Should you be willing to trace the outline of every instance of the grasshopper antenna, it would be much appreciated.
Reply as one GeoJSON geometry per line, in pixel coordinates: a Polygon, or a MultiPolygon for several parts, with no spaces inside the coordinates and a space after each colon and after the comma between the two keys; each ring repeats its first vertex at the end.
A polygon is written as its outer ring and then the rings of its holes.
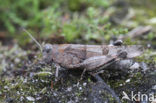
{"type": "Polygon", "coordinates": [[[22,28],[23,30],[24,31],[28,34],[31,39],[37,44],[41,52],[43,51],[41,44],[34,38],[30,32],[29,32],[24,28],[22,28]]]}

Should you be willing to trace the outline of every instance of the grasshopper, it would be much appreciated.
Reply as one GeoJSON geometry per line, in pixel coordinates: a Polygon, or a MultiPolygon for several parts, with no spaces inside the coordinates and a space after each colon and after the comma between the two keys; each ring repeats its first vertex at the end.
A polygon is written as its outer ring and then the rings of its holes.
{"type": "Polygon", "coordinates": [[[24,30],[36,43],[39,47],[42,53],[43,57],[43,61],[47,62],[45,63],[49,63],[51,62],[55,63],[58,68],[60,67],[68,69],[84,69],[89,72],[99,71],[100,68],[100,70],[104,67],[112,62],[122,59],[131,58],[133,58],[141,55],[143,51],[142,50],[142,46],[140,45],[117,46],[118,42],[113,45],[90,45],[72,44],[46,44],[42,46],[38,43],[35,39],[28,31],[24,29],[24,30]]]}
{"type": "Polygon", "coordinates": [[[64,68],[71,69],[86,69],[86,71],[95,71],[107,64],[111,62],[119,59],[132,58],[133,58],[140,55],[143,52],[139,49],[141,49],[141,46],[136,45],[130,46],[121,46],[103,45],[90,45],[72,44],[66,44],[56,45],[46,44],[43,48],[43,59],[47,62],[53,62],[59,65],[64,68]]]}
{"type": "MultiPolygon", "coordinates": [[[[116,46],[121,43],[119,42],[118,42],[113,45],[90,45],[72,44],[46,44],[43,46],[41,46],[29,32],[24,29],[24,30],[36,43],[39,47],[42,53],[43,57],[43,61],[44,61],[47,63],[55,63],[56,65],[56,77],[58,77],[58,72],[61,67],[66,69],[68,70],[72,70],[81,69],[86,71],[90,73],[91,74],[93,74],[100,71],[105,68],[112,63],[122,59],[133,58],[141,55],[142,53],[142,46],[138,45],[133,45],[125,46],[119,45],[121,46],[116,46]]],[[[120,103],[120,101],[115,94],[109,87],[105,85],[113,95],[119,103],[120,103]]],[[[96,74],[95,78],[97,76],[96,74]]],[[[97,78],[99,78],[98,76],[97,78]]]]}

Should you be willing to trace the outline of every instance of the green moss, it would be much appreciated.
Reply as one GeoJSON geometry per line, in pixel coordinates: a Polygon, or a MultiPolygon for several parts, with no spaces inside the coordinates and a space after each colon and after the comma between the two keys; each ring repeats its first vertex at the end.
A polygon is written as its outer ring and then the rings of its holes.
{"type": "Polygon", "coordinates": [[[63,35],[68,42],[71,42],[77,38],[79,37],[77,36],[81,33],[80,32],[77,28],[75,24],[64,24],[63,29],[62,35],[63,35]]]}
{"type": "Polygon", "coordinates": [[[81,93],[80,91],[76,93],[76,96],[79,97],[82,95],[82,91],[81,93]]]}
{"type": "Polygon", "coordinates": [[[127,45],[137,45],[137,41],[132,40],[132,38],[127,38],[124,40],[124,44],[127,45]]]}
{"type": "Polygon", "coordinates": [[[155,60],[156,56],[155,54],[152,50],[146,49],[142,55],[136,58],[136,61],[140,62],[144,62],[148,64],[155,64],[156,62],[155,60]]]}

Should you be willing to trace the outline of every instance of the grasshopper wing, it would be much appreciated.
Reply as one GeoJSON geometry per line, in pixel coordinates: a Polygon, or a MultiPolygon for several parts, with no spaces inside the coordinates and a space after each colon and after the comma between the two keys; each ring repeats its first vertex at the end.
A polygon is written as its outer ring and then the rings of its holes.
{"type": "Polygon", "coordinates": [[[118,46],[102,45],[88,45],[72,44],[68,44],[68,45],[64,50],[64,52],[72,54],[78,57],[78,58],[87,59],[91,57],[97,56],[108,55],[119,55],[117,54],[121,51],[123,51],[127,52],[128,56],[127,54],[127,58],[131,58],[139,56],[143,53],[143,47],[140,45],[134,45],[122,46],[118,46]]]}
{"type": "Polygon", "coordinates": [[[98,56],[107,55],[109,50],[108,49],[108,45],[87,45],[73,44],[67,44],[69,45],[65,45],[67,46],[63,48],[64,50],[64,52],[72,54],[78,57],[79,58],[83,59],[83,60],[87,59],[91,57],[98,56]]]}

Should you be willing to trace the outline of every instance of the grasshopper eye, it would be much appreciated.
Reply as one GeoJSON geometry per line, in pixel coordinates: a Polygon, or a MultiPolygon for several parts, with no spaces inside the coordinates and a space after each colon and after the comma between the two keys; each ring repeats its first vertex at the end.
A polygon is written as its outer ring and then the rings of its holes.
{"type": "Polygon", "coordinates": [[[52,49],[52,45],[48,44],[47,43],[44,47],[43,52],[49,53],[49,51],[50,53],[52,49]]]}
{"type": "Polygon", "coordinates": [[[46,49],[45,52],[49,53],[51,49],[46,49]]]}

